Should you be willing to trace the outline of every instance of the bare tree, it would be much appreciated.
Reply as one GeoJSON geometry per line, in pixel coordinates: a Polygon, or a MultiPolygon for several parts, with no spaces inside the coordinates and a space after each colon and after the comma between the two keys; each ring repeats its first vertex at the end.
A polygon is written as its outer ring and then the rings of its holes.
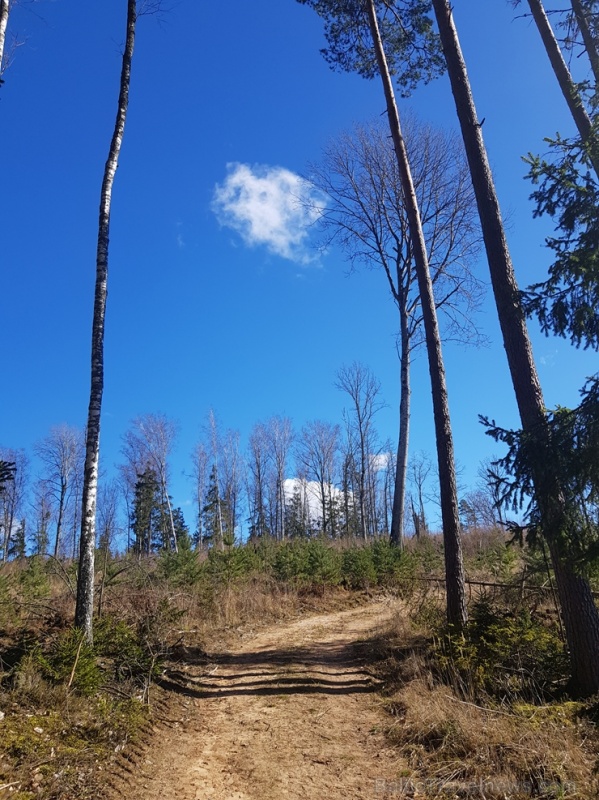
{"type": "Polygon", "coordinates": [[[356,443],[350,416],[344,413],[344,425],[340,448],[340,482],[342,513],[341,531],[345,537],[354,537],[358,535],[360,530],[359,514],[356,505],[357,489],[358,459],[356,443]]]}
{"type": "Polygon", "coordinates": [[[337,374],[336,387],[348,395],[350,403],[350,409],[346,414],[348,429],[355,442],[357,459],[357,480],[358,510],[361,536],[366,540],[371,526],[367,510],[367,502],[372,466],[371,458],[376,448],[376,432],[373,419],[384,404],[380,398],[380,383],[369,368],[357,362],[341,367],[337,374]]]}
{"type": "Polygon", "coordinates": [[[168,462],[177,434],[177,425],[163,414],[146,414],[136,418],[132,421],[130,430],[125,433],[123,451],[129,463],[134,465],[138,477],[148,469],[154,473],[159,484],[162,503],[167,507],[170,529],[170,535],[167,539],[166,544],[169,549],[178,550],[177,538],[168,488],[169,478],[169,467],[168,462]]]}
{"type": "Polygon", "coordinates": [[[205,537],[203,510],[208,484],[209,468],[210,457],[209,452],[204,442],[200,441],[196,445],[192,453],[192,462],[195,500],[197,508],[197,529],[195,537],[198,548],[201,548],[205,537]]]}
{"type": "Polygon", "coordinates": [[[286,535],[285,524],[285,477],[289,455],[294,436],[291,420],[287,417],[273,416],[265,424],[266,439],[272,465],[271,496],[271,502],[273,514],[273,520],[272,531],[278,540],[284,540],[286,535]]]}
{"type": "Polygon", "coordinates": [[[268,478],[269,462],[267,429],[263,423],[257,423],[252,430],[249,439],[246,480],[249,512],[250,537],[261,537],[270,532],[267,503],[268,493],[268,478]]]}
{"type": "MultiPolygon", "coordinates": [[[[328,198],[319,221],[327,233],[327,243],[339,243],[353,266],[361,263],[381,269],[399,314],[398,354],[400,359],[400,406],[391,538],[398,546],[402,543],[408,456],[410,405],[410,365],[413,351],[424,343],[419,293],[413,258],[413,248],[397,159],[387,128],[378,123],[365,127],[357,127],[353,133],[336,138],[325,151],[322,164],[311,169],[310,178],[328,198]]],[[[404,128],[407,150],[426,243],[435,305],[440,314],[444,340],[479,343],[482,339],[475,326],[474,317],[482,296],[482,285],[469,268],[479,248],[480,236],[475,201],[463,148],[455,135],[435,130],[409,114],[404,128]]]]}
{"type": "Polygon", "coordinates": [[[49,435],[44,439],[36,444],[34,448],[44,467],[44,473],[43,477],[56,505],[56,528],[53,554],[56,559],[65,547],[63,535],[68,516],[73,510],[73,504],[77,494],[83,457],[83,433],[78,429],[64,424],[52,428],[49,435]]]}
{"type": "Polygon", "coordinates": [[[221,496],[223,497],[226,516],[226,528],[232,536],[236,534],[238,521],[238,509],[241,491],[243,475],[243,461],[241,457],[239,446],[240,436],[237,430],[227,429],[221,440],[220,447],[221,453],[220,464],[221,496]]]}
{"type": "Polygon", "coordinates": [[[118,481],[113,480],[108,482],[104,482],[98,494],[97,516],[98,524],[98,548],[100,552],[102,561],[102,576],[98,598],[98,615],[101,616],[102,612],[104,592],[107,577],[108,563],[112,547],[114,547],[118,531],[119,499],[121,495],[121,487],[118,481]]]}
{"type": "Polygon", "coordinates": [[[339,426],[320,420],[313,420],[304,425],[296,442],[295,456],[296,460],[307,480],[316,482],[319,490],[319,501],[321,512],[321,528],[323,535],[336,536],[336,521],[335,506],[333,495],[338,456],[340,431],[339,426]]]}

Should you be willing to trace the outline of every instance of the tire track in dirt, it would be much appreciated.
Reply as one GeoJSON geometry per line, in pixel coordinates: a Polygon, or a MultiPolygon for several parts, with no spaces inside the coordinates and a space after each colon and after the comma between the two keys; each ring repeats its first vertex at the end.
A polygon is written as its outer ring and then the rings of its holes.
{"type": "Polygon", "coordinates": [[[386,798],[383,787],[392,783],[403,765],[380,731],[385,720],[376,695],[377,686],[364,663],[363,649],[354,646],[391,618],[397,607],[394,601],[379,601],[360,608],[311,617],[270,627],[229,651],[210,655],[210,664],[194,664],[192,658],[167,676],[167,685],[179,695],[179,719],[159,728],[145,758],[140,759],[119,795],[134,800],[304,800],[386,798]]]}

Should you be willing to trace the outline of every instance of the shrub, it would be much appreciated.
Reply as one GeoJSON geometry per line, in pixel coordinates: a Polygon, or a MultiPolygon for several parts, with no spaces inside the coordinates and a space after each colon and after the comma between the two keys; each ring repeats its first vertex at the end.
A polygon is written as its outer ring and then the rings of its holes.
{"type": "Polygon", "coordinates": [[[373,553],[371,549],[362,547],[358,548],[354,547],[343,552],[341,569],[343,580],[347,586],[353,589],[365,589],[372,585],[377,583],[377,571],[373,562],[373,553]]]}
{"type": "Polygon", "coordinates": [[[156,576],[167,581],[174,586],[193,586],[198,580],[201,573],[201,565],[198,558],[197,553],[189,549],[181,549],[177,552],[171,551],[164,551],[159,557],[156,568],[156,576]]]}
{"type": "Polygon", "coordinates": [[[94,634],[94,649],[99,658],[109,658],[113,666],[115,679],[119,681],[143,679],[144,685],[148,675],[155,677],[159,672],[159,666],[145,642],[141,641],[137,632],[123,620],[112,616],[105,616],[96,623],[94,634]]]}
{"type": "Polygon", "coordinates": [[[254,547],[246,545],[237,547],[226,546],[224,550],[211,549],[205,567],[209,576],[217,583],[223,583],[228,585],[235,580],[243,577],[260,568],[260,558],[254,547]]]}
{"type": "Polygon", "coordinates": [[[307,573],[306,577],[309,582],[323,585],[335,585],[339,583],[341,576],[341,561],[338,552],[319,539],[315,539],[308,541],[305,545],[307,552],[306,564],[307,566],[307,573]]]}
{"type": "Polygon", "coordinates": [[[21,590],[26,598],[38,600],[47,598],[50,593],[50,586],[44,561],[42,557],[37,555],[29,558],[25,569],[19,572],[19,582],[21,590]]]}
{"type": "Polygon", "coordinates": [[[48,654],[44,655],[38,647],[34,651],[34,659],[40,667],[44,678],[58,684],[66,684],[67,688],[75,688],[80,694],[88,696],[94,694],[98,689],[101,683],[101,671],[97,663],[93,648],[86,642],[81,631],[77,629],[71,629],[66,631],[54,641],[48,654]]]}
{"type": "Polygon", "coordinates": [[[438,641],[437,664],[443,678],[453,684],[463,694],[473,697],[486,694],[509,700],[520,698],[536,701],[549,697],[564,686],[568,675],[567,657],[555,626],[549,626],[534,618],[528,610],[510,611],[499,608],[483,597],[474,604],[466,630],[460,635],[444,630],[438,641]]]}

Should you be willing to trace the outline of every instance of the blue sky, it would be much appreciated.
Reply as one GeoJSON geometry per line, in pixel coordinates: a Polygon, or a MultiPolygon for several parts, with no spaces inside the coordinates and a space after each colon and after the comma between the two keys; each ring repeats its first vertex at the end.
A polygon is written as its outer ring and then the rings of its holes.
{"type": "MultiPolygon", "coordinates": [[[[185,506],[191,496],[189,456],[211,407],[224,427],[239,428],[244,442],[253,424],[274,414],[288,414],[298,428],[311,418],[340,421],[344,399],[333,384],[340,365],[357,360],[367,364],[380,379],[387,406],[378,417],[381,437],[397,437],[398,363],[394,345],[398,320],[381,273],[364,271],[348,276],[342,253],[332,250],[318,259],[292,210],[264,241],[264,217],[273,207],[259,208],[260,191],[292,189],[332,136],[380,116],[385,107],[379,84],[332,72],[318,52],[324,44],[321,20],[293,0],[231,0],[227,3],[169,0],[169,13],[139,18],[127,128],[114,190],[111,233],[102,459],[107,472],[120,457],[121,437],[133,416],[161,411],[179,422],[180,434],[171,466],[175,504],[185,506]],[[227,178],[237,177],[247,203],[235,219],[225,207],[227,178]],[[218,186],[223,203],[214,205],[218,186]]],[[[13,9],[8,31],[20,41],[0,92],[3,203],[0,224],[2,367],[0,446],[28,449],[59,423],[84,426],[89,392],[89,352],[100,180],[115,116],[126,7],[125,0],[81,3],[70,0],[23,1],[13,9]]],[[[550,258],[542,243],[551,226],[533,218],[522,154],[544,151],[543,136],[572,132],[567,112],[530,21],[516,18],[508,1],[455,0],[455,15],[504,212],[517,276],[522,286],[543,277],[550,258]]],[[[479,462],[498,450],[477,421],[480,412],[507,426],[517,425],[516,410],[490,296],[479,321],[493,343],[481,351],[449,346],[445,352],[456,452],[465,485],[475,483],[479,462]]],[[[565,341],[545,338],[531,325],[536,358],[548,405],[573,404],[586,376],[597,370],[595,354],[573,350],[565,341]]],[[[427,368],[422,354],[414,365],[412,449],[435,452],[427,368]]],[[[453,101],[445,77],[403,101],[423,119],[446,128],[456,128],[453,101]]],[[[481,255],[479,273],[487,280],[486,263],[481,255]]]]}

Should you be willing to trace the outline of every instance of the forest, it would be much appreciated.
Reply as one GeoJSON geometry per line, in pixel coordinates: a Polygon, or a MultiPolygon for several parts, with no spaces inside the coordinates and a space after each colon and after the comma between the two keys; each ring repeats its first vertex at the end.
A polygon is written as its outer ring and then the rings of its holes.
{"type": "MultiPolygon", "coordinates": [[[[318,777],[307,796],[341,792],[350,796],[596,797],[599,676],[599,378],[589,357],[599,348],[598,195],[599,8],[595,0],[573,0],[558,9],[533,0],[503,3],[534,45],[557,126],[520,153],[529,222],[518,221],[518,237],[536,240],[536,262],[521,273],[510,243],[509,196],[484,141],[493,120],[477,111],[476,75],[459,41],[461,5],[437,0],[288,0],[286,14],[310,15],[330,85],[368,86],[379,116],[354,117],[297,170],[242,162],[232,152],[202,208],[230,255],[203,257],[182,208],[170,209],[171,264],[200,261],[199,276],[225,273],[218,296],[200,281],[195,301],[184,277],[163,289],[168,261],[149,254],[161,246],[158,220],[143,231],[151,249],[136,254],[136,202],[160,157],[149,105],[145,125],[134,114],[146,99],[143,35],[153,23],[152,42],[186,9],[160,0],[122,1],[118,72],[104,89],[116,116],[102,122],[104,159],[95,184],[100,210],[84,223],[89,265],[51,267],[58,283],[85,280],[67,300],[83,330],[76,332],[77,365],[70,368],[55,337],[65,319],[44,326],[11,298],[6,308],[19,325],[23,362],[29,337],[41,348],[26,391],[11,374],[6,384],[12,412],[2,415],[0,458],[0,696],[0,792],[16,798],[130,795],[242,797],[305,796],[303,755],[282,732],[315,714],[305,733],[318,777]],[[184,348],[183,307],[214,316],[192,351],[184,348]],[[332,256],[349,272],[318,315],[304,288],[316,294],[334,274],[332,256]],[[241,728],[268,709],[271,694],[278,710],[246,755],[241,728]],[[322,352],[295,356],[294,319],[317,332],[322,352]],[[127,178],[128,130],[154,155],[127,178]],[[534,357],[540,340],[555,343],[560,362],[544,395],[547,359],[534,357]],[[193,440],[168,408],[187,394],[196,431],[193,440]],[[443,126],[427,120],[430,87],[443,80],[443,126]],[[232,762],[197,755],[198,736],[210,753],[213,741],[229,741],[232,762]],[[340,777],[345,739],[365,757],[340,777]],[[285,741],[281,776],[268,770],[268,749],[285,741]],[[218,406],[204,400],[223,398],[240,427],[223,425],[218,406]],[[42,386],[43,362],[60,356],[60,372],[42,386]],[[486,348],[494,382],[472,369],[486,348]],[[317,732],[323,714],[336,720],[337,738],[317,732]],[[350,701],[360,702],[369,727],[354,726],[350,701]],[[127,394],[155,410],[124,412],[127,394]],[[178,348],[190,359],[185,371],[172,369],[178,348]],[[182,788],[169,784],[171,753],[182,788]],[[257,303],[267,285],[272,316],[257,303]],[[145,258],[153,293],[143,296],[145,258]],[[372,753],[383,748],[390,761],[377,766],[372,753]],[[294,265],[292,272],[274,274],[277,262],[294,265]],[[356,309],[333,308],[342,294],[356,309]],[[33,398],[40,421],[26,418],[33,398]],[[417,114],[406,98],[421,97],[417,114]],[[366,702],[376,692],[380,709],[366,702]]],[[[20,100],[10,87],[31,45],[18,28],[32,13],[32,31],[61,29],[44,0],[0,0],[0,96],[4,113],[20,100]]],[[[45,230],[35,214],[7,237],[8,264],[25,269],[18,253],[45,230]]],[[[76,141],[64,183],[82,179],[83,140],[76,141]]],[[[14,225],[24,218],[24,189],[16,190],[14,225]]],[[[226,79],[213,65],[202,91],[226,79]]],[[[514,115],[502,134],[524,123],[514,115]]],[[[56,113],[41,124],[51,131],[56,113]]]]}

